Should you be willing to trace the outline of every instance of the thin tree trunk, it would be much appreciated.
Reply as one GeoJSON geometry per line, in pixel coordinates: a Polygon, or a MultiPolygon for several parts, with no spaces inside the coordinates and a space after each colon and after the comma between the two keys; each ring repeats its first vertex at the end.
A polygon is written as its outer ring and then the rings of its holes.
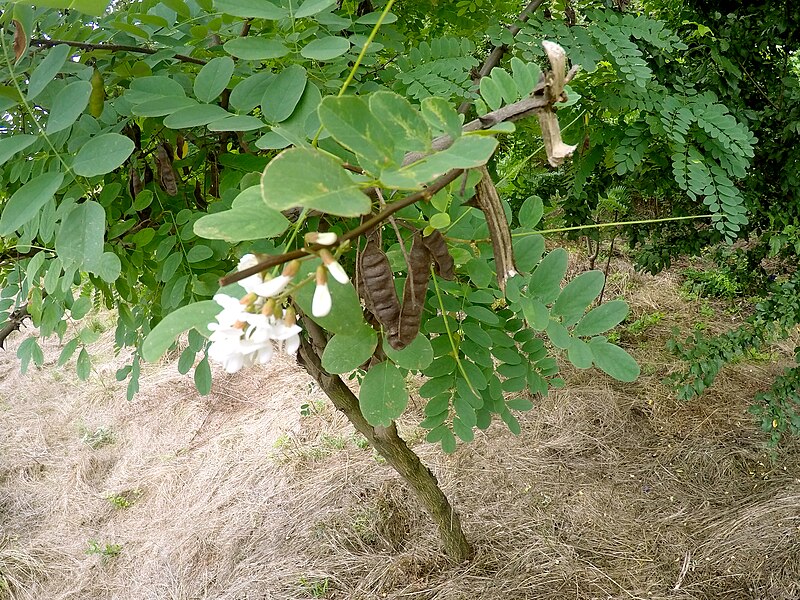
{"type": "Polygon", "coordinates": [[[437,525],[446,553],[453,561],[462,562],[472,557],[472,549],[463,532],[458,514],[454,511],[433,474],[399,436],[394,422],[390,427],[373,427],[365,419],[360,409],[358,399],[339,376],[327,373],[322,367],[320,357],[326,341],[325,332],[307,316],[302,322],[312,340],[302,340],[300,351],[301,362],[310,375],[316,380],[337,409],[342,412],[355,427],[410,486],[429,515],[437,525]]]}

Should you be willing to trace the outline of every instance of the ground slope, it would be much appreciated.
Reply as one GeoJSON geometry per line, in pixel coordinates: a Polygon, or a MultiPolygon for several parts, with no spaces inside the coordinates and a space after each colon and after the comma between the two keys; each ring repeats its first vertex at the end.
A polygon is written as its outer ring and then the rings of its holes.
{"type": "Polygon", "coordinates": [[[688,303],[679,296],[676,275],[643,278],[623,269],[612,276],[611,294],[624,289],[634,308],[630,320],[641,324],[621,333],[643,365],[643,377],[633,385],[618,384],[596,372],[566,371],[567,388],[537,402],[535,410],[521,417],[523,432],[518,438],[496,425],[449,457],[422,441],[414,412],[400,427],[452,498],[478,554],[468,565],[450,565],[439,554],[437,537],[407,489],[329,406],[309,378],[287,357],[253,373],[216,377],[212,394],[202,399],[169,362],[145,370],[141,393],[130,403],[112,374],[125,360],[114,355],[109,331],[92,349],[99,365],[88,383],[77,383],[71,367],[57,368],[58,346],[46,345],[46,368],[21,376],[13,351],[27,332],[15,336],[0,357],[0,582],[0,600],[254,600],[308,598],[498,599],[599,598],[696,599],[705,598],[800,599],[800,449],[792,442],[772,456],[746,410],[750,398],[781,369],[781,347],[771,359],[728,367],[710,394],[689,403],[677,402],[660,381],[674,366],[663,348],[672,325],[723,328],[736,320],[715,305],[688,303]]]}

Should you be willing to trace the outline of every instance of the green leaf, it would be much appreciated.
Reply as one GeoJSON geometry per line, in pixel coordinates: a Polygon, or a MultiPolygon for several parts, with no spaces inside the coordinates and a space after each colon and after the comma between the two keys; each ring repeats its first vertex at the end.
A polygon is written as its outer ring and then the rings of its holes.
{"type": "Polygon", "coordinates": [[[50,135],[71,126],[83,112],[88,104],[92,89],[91,83],[87,81],[76,81],[69,84],[58,93],[53,102],[49,115],[46,127],[46,133],[50,135]]]}
{"type": "Polygon", "coordinates": [[[565,349],[569,348],[572,342],[572,339],[567,330],[562,324],[557,321],[551,319],[546,328],[546,332],[553,345],[561,349],[565,349]]]}
{"type": "Polygon", "coordinates": [[[107,283],[113,283],[118,279],[121,273],[121,262],[118,256],[113,252],[108,251],[103,253],[96,271],[96,274],[107,283]]]}
{"type": "Polygon", "coordinates": [[[548,325],[550,321],[550,316],[549,311],[545,305],[536,299],[532,298],[523,297],[520,301],[525,319],[533,330],[539,331],[543,331],[548,325]]]}
{"type": "Polygon", "coordinates": [[[392,132],[396,145],[405,152],[424,152],[430,149],[431,135],[430,129],[420,113],[410,103],[406,98],[389,91],[380,91],[369,95],[369,110],[374,114],[380,115],[385,127],[392,132]]]}
{"type": "Polygon", "coordinates": [[[336,0],[306,0],[296,11],[294,14],[294,18],[302,18],[311,16],[323,11],[336,3],[336,0]]]}
{"type": "Polygon", "coordinates": [[[380,178],[386,187],[405,189],[419,189],[438,177],[453,169],[466,169],[473,168],[483,165],[491,157],[498,145],[497,140],[491,137],[468,135],[457,139],[454,144],[445,150],[425,157],[420,160],[399,169],[381,172],[380,178]]]}
{"type": "Polygon", "coordinates": [[[365,168],[376,172],[400,164],[403,153],[396,150],[391,134],[380,120],[371,112],[367,103],[364,99],[354,96],[332,97],[323,98],[318,110],[321,123],[337,142],[357,155],[365,168]]]}
{"type": "Polygon", "coordinates": [[[209,131],[251,131],[257,129],[263,128],[267,126],[262,120],[256,117],[247,115],[233,115],[213,122],[208,125],[209,131]]]}
{"type": "Polygon", "coordinates": [[[327,372],[338,374],[348,373],[356,369],[370,359],[377,345],[377,333],[368,325],[364,325],[351,332],[335,334],[327,343],[322,356],[322,366],[327,372]]]}
{"type": "Polygon", "coordinates": [[[145,360],[153,362],[159,359],[174,342],[179,335],[185,331],[194,328],[202,333],[207,331],[207,325],[213,321],[222,308],[218,303],[212,300],[208,300],[187,305],[170,313],[155,326],[145,340],[142,346],[142,355],[145,360]]]}
{"type": "Polygon", "coordinates": [[[194,373],[194,380],[196,388],[201,396],[205,396],[209,394],[211,390],[212,380],[212,374],[209,362],[207,357],[205,357],[196,365],[194,373]]]}
{"type": "Polygon", "coordinates": [[[288,12],[285,8],[278,6],[267,0],[215,0],[214,4],[217,10],[223,13],[238,17],[251,18],[258,18],[270,20],[279,20],[289,16],[288,12]]]}
{"type": "Polygon", "coordinates": [[[88,177],[110,173],[123,164],[132,153],[135,148],[134,142],[129,137],[114,133],[107,133],[92,138],[79,150],[71,167],[76,174],[88,177]]]}
{"type": "Polygon", "coordinates": [[[81,296],[74,301],[70,311],[71,317],[76,320],[80,320],[84,318],[92,308],[92,303],[90,298],[83,296],[81,296]]]}
{"type": "Polygon", "coordinates": [[[433,129],[441,131],[450,136],[454,140],[461,136],[462,132],[462,125],[460,116],[450,103],[442,98],[436,97],[431,97],[423,99],[421,105],[422,116],[433,129]]]}
{"type": "Polygon", "coordinates": [[[232,209],[216,213],[205,215],[196,221],[194,225],[194,234],[207,239],[217,239],[235,242],[250,240],[255,240],[277,236],[284,232],[289,226],[289,221],[283,214],[265,205],[262,199],[259,186],[253,186],[241,192],[234,201],[232,209]]]}
{"type": "MultiPolygon", "coordinates": [[[[322,317],[309,317],[328,331],[335,334],[342,333],[348,334],[364,325],[363,314],[359,298],[352,283],[342,284],[330,277],[327,284],[332,297],[332,309],[329,315],[322,317]]],[[[311,315],[312,300],[314,291],[314,285],[305,285],[295,290],[291,295],[306,315],[311,315]]],[[[322,262],[318,259],[304,261],[296,278],[299,281],[312,274],[322,262]]]]}
{"type": "Polygon", "coordinates": [[[193,86],[195,97],[202,102],[210,102],[217,98],[224,90],[230,81],[234,70],[234,62],[229,56],[212,58],[208,63],[201,68],[195,79],[193,86]]]}
{"type": "Polygon", "coordinates": [[[90,272],[95,272],[100,266],[101,258],[103,254],[103,240],[105,232],[105,211],[101,205],[93,201],[88,201],[74,207],[63,221],[57,234],[55,243],[58,254],[66,266],[72,265],[90,272]]]}
{"type": "Polygon", "coordinates": [[[568,359],[576,368],[583,369],[591,368],[593,361],[593,355],[589,344],[577,338],[571,338],[569,347],[568,348],[568,359]]]}
{"type": "Polygon", "coordinates": [[[218,105],[214,104],[194,104],[180,109],[166,116],[163,122],[165,127],[173,129],[179,129],[206,125],[231,115],[230,113],[218,105]]]}
{"type": "Polygon", "coordinates": [[[183,96],[164,96],[166,97],[156,98],[136,105],[132,109],[133,115],[144,117],[159,117],[169,115],[184,108],[197,105],[196,100],[183,96]]]}
{"type": "Polygon", "coordinates": [[[314,60],[325,61],[336,58],[346,53],[350,48],[350,42],[346,38],[335,36],[323,37],[315,39],[307,44],[301,51],[301,55],[306,58],[314,60]]]}
{"type": "Polygon", "coordinates": [[[588,312],[575,327],[574,334],[580,336],[594,336],[602,333],[614,327],[623,321],[626,317],[629,311],[627,303],[622,300],[613,300],[597,307],[588,312]]]}
{"type": "Polygon", "coordinates": [[[76,365],[76,372],[79,380],[84,381],[88,380],[91,372],[91,359],[85,347],[80,350],[76,365]]]}
{"type": "Polygon", "coordinates": [[[542,199],[538,196],[534,195],[526,199],[523,203],[518,213],[518,219],[520,226],[529,229],[534,229],[541,219],[544,211],[544,207],[542,199]]]}
{"type": "Polygon", "coordinates": [[[62,366],[68,362],[74,353],[80,343],[80,339],[77,336],[66,343],[61,352],[57,361],[57,366],[62,366]]]}
{"type": "Polygon", "coordinates": [[[282,152],[268,164],[262,175],[261,184],[261,194],[267,206],[279,211],[298,206],[305,207],[340,216],[353,217],[368,213],[371,209],[370,199],[360,191],[359,187],[341,166],[336,159],[315,149],[293,148],[282,152]]]}
{"type": "Polygon", "coordinates": [[[539,264],[529,280],[529,292],[546,304],[550,303],[558,297],[561,290],[560,284],[567,270],[568,262],[568,254],[566,250],[562,248],[557,248],[549,253],[539,264]]]}
{"type": "Polygon", "coordinates": [[[36,0],[36,6],[64,9],[73,9],[88,15],[97,16],[102,15],[105,11],[109,4],[108,0],[36,0]]]}
{"type": "Polygon", "coordinates": [[[488,106],[492,111],[496,110],[502,106],[503,102],[502,92],[496,82],[490,77],[483,77],[480,81],[480,92],[481,96],[488,106]]]}
{"type": "Polygon", "coordinates": [[[259,72],[239,82],[233,89],[230,95],[230,106],[243,113],[249,112],[259,104],[263,95],[264,86],[275,76],[270,73],[259,72]]]}
{"type": "Polygon", "coordinates": [[[565,324],[575,323],[595,298],[600,294],[605,280],[603,272],[596,270],[583,273],[574,278],[561,292],[553,306],[552,313],[564,317],[565,324]]]}
{"type": "Polygon", "coordinates": [[[178,372],[183,375],[189,372],[193,365],[196,357],[196,353],[192,348],[187,347],[182,351],[178,361],[178,372]]]}
{"type": "Polygon", "coordinates": [[[529,399],[525,398],[515,398],[507,401],[506,405],[509,409],[521,411],[525,412],[532,409],[534,405],[529,399]]]}
{"type": "Polygon", "coordinates": [[[203,245],[193,245],[187,253],[186,258],[187,262],[192,263],[200,262],[213,256],[213,250],[209,246],[203,245]]]}
{"type": "Polygon", "coordinates": [[[269,80],[265,88],[260,102],[263,116],[268,121],[272,123],[279,123],[290,117],[301,99],[307,83],[307,74],[305,68],[299,65],[291,65],[269,80]]]}
{"type": "Polygon", "coordinates": [[[431,343],[425,335],[420,334],[408,345],[400,350],[395,350],[384,341],[383,346],[383,350],[390,359],[398,366],[405,369],[420,371],[427,368],[432,363],[434,355],[431,343]]]}
{"type": "Polygon", "coordinates": [[[640,373],[640,367],[632,357],[624,350],[618,346],[608,342],[603,337],[595,337],[590,340],[589,345],[591,349],[595,365],[603,371],[615,379],[625,382],[632,382],[636,380],[640,373]]]}
{"type": "Polygon", "coordinates": [[[2,140],[0,138],[0,165],[2,165],[18,152],[23,150],[32,144],[37,140],[37,136],[28,134],[21,134],[17,135],[4,135],[2,140]]]}
{"type": "Polygon", "coordinates": [[[14,193],[6,204],[0,217],[0,236],[7,236],[20,228],[36,216],[39,211],[48,201],[52,199],[63,181],[62,173],[49,172],[41,175],[29,181],[14,193]]]}
{"type": "Polygon", "coordinates": [[[519,93],[519,97],[524,98],[532,92],[539,80],[534,77],[534,72],[529,68],[527,64],[517,57],[511,58],[511,66],[513,75],[513,79],[519,93]]]}
{"type": "Polygon", "coordinates": [[[496,67],[491,70],[490,76],[492,80],[497,86],[506,105],[516,102],[519,98],[519,92],[515,83],[511,75],[504,69],[499,67],[498,67],[496,67]]]}
{"type": "Polygon", "coordinates": [[[43,91],[47,85],[53,81],[56,75],[61,69],[70,53],[71,49],[67,44],[59,44],[48,51],[46,56],[39,64],[30,76],[27,93],[27,100],[31,101],[43,91]]]}
{"type": "Polygon", "coordinates": [[[386,361],[371,368],[367,373],[362,381],[359,396],[359,402],[362,413],[369,424],[373,426],[390,426],[392,421],[402,415],[408,403],[409,397],[401,371],[393,363],[386,361]]]}
{"type": "Polygon", "coordinates": [[[513,239],[512,243],[516,265],[521,272],[530,272],[539,264],[545,249],[545,243],[543,235],[535,234],[513,239]]]}
{"type": "MultiPolygon", "coordinates": [[[[284,56],[289,53],[289,49],[281,43],[276,40],[262,37],[237,37],[226,42],[223,46],[224,50],[230,54],[239,58],[247,60],[265,60],[279,58],[284,56]]],[[[261,4],[266,5],[270,2],[262,0],[261,4]]]]}

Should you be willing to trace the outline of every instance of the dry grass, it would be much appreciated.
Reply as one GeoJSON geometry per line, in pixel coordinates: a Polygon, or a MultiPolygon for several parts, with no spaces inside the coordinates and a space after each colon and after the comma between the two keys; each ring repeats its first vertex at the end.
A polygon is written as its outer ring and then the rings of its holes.
{"type": "MultiPolygon", "coordinates": [[[[754,391],[765,388],[781,365],[762,362],[730,366],[707,396],[687,404],[676,401],[659,381],[673,366],[662,347],[672,325],[687,327],[702,316],[678,297],[675,275],[646,278],[620,267],[605,297],[624,291],[632,297],[633,319],[658,309],[667,316],[647,330],[622,336],[637,345],[644,376],[634,385],[619,384],[594,372],[565,371],[569,387],[548,397],[521,419],[524,431],[518,438],[496,425],[450,457],[419,441],[414,448],[432,468],[459,511],[478,554],[468,565],[451,565],[440,556],[437,537],[405,485],[360,442],[343,418],[329,409],[303,372],[287,359],[242,376],[217,376],[211,396],[201,399],[170,363],[144,370],[141,394],[128,404],[112,373],[125,361],[114,357],[107,334],[92,348],[101,365],[88,384],[77,383],[70,371],[56,368],[57,346],[46,347],[47,368],[21,377],[13,352],[20,335],[0,357],[0,600],[93,600],[442,599],[800,599],[800,451],[793,443],[771,455],[745,410],[754,391]],[[302,417],[299,407],[309,402],[311,413],[302,417]],[[119,555],[101,550],[118,544],[119,555]],[[102,551],[86,554],[91,542],[102,551]]],[[[403,427],[406,437],[418,437],[413,413],[403,427]]],[[[707,326],[722,329],[731,318],[717,315],[707,326]]]]}

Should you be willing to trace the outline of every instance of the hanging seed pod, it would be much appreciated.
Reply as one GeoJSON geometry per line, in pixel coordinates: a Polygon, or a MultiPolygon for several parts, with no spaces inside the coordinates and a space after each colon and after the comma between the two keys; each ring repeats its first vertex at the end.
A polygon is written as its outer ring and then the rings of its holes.
{"type": "Polygon", "coordinates": [[[414,340],[419,332],[421,317],[430,277],[430,268],[432,259],[431,254],[424,242],[422,235],[418,232],[414,236],[411,250],[408,256],[408,274],[404,288],[402,305],[399,322],[398,335],[399,347],[392,344],[395,349],[400,349],[406,346],[414,340]]]}
{"type": "Polygon", "coordinates": [[[128,137],[134,142],[135,148],[139,151],[141,151],[141,129],[137,124],[133,123],[127,125],[123,128],[122,133],[128,137]]]}
{"type": "Polygon", "coordinates": [[[95,118],[99,118],[103,112],[105,97],[104,82],[102,76],[97,68],[95,66],[91,80],[91,92],[89,102],[89,110],[91,115],[95,118]]]}
{"type": "Polygon", "coordinates": [[[154,174],[148,162],[145,161],[145,169],[144,186],[154,181],[154,174]]]}
{"type": "Polygon", "coordinates": [[[135,167],[132,165],[129,172],[129,193],[134,200],[138,194],[143,190],[144,186],[135,167]]]}
{"type": "Polygon", "coordinates": [[[516,275],[518,271],[514,262],[511,234],[499,195],[492,181],[491,176],[484,165],[478,169],[482,175],[481,181],[477,184],[475,199],[479,208],[484,214],[492,241],[497,278],[500,289],[504,291],[507,279],[516,275]]]}
{"type": "Polygon", "coordinates": [[[220,185],[219,168],[215,154],[210,153],[208,156],[208,160],[210,164],[210,176],[209,195],[218,198],[220,197],[219,186],[220,185]]]}
{"type": "Polygon", "coordinates": [[[170,157],[169,147],[168,149],[166,142],[157,147],[156,154],[156,159],[158,182],[160,186],[168,195],[173,196],[177,195],[177,178],[170,157]]]}
{"type": "Polygon", "coordinates": [[[450,254],[444,237],[438,230],[434,230],[431,234],[422,238],[422,242],[429,251],[434,261],[434,266],[436,274],[444,279],[453,281],[455,279],[454,266],[454,262],[450,254]]]}
{"type": "Polygon", "coordinates": [[[175,155],[176,159],[182,159],[187,155],[188,151],[188,144],[182,134],[178,134],[176,140],[176,146],[175,155]]]}
{"type": "Polygon", "coordinates": [[[399,302],[396,294],[392,272],[388,259],[373,236],[370,236],[366,246],[359,256],[358,265],[359,289],[369,309],[375,316],[387,333],[388,340],[393,347],[397,339],[400,310],[399,302]]]}
{"type": "Polygon", "coordinates": [[[196,181],[195,184],[194,195],[195,203],[198,209],[203,210],[207,209],[208,205],[203,195],[202,191],[202,187],[199,181],[196,181]]]}

